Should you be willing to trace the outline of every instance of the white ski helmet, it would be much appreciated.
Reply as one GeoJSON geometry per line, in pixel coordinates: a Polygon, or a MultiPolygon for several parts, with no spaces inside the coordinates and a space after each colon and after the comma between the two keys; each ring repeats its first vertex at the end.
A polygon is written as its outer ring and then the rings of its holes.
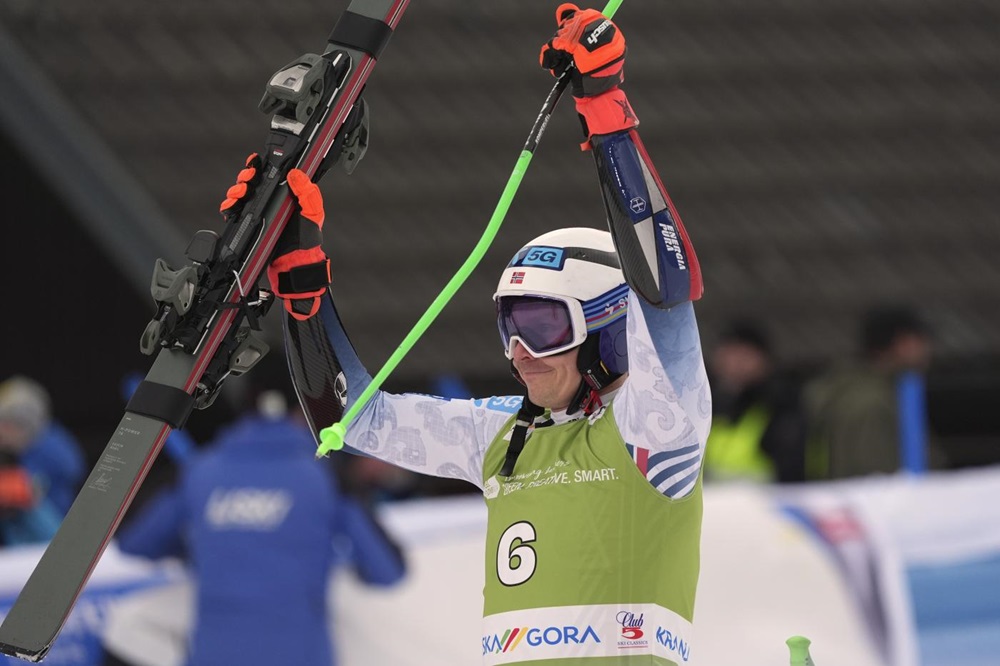
{"type": "Polygon", "coordinates": [[[628,290],[610,232],[590,228],[564,228],[541,235],[520,249],[502,273],[494,298],[497,307],[498,325],[507,357],[512,358],[515,342],[520,342],[535,358],[563,353],[582,345],[578,366],[591,388],[600,389],[627,371],[625,328],[628,306],[628,290]]]}

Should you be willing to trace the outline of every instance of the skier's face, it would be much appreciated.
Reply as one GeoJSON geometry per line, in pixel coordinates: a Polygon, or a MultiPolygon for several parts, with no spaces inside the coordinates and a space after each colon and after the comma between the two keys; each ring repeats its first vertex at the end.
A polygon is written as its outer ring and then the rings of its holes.
{"type": "Polygon", "coordinates": [[[529,399],[538,406],[556,410],[566,409],[579,387],[582,377],[577,367],[578,347],[561,354],[535,359],[519,341],[514,346],[512,361],[527,389],[529,399]]]}

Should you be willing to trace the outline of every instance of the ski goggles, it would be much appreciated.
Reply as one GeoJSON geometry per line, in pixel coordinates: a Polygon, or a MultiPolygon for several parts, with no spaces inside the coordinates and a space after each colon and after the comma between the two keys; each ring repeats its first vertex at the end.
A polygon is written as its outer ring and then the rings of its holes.
{"type": "Polygon", "coordinates": [[[507,358],[513,358],[515,343],[520,342],[534,358],[540,358],[563,353],[583,343],[588,333],[582,306],[578,301],[529,296],[501,296],[496,300],[498,326],[507,358]]]}

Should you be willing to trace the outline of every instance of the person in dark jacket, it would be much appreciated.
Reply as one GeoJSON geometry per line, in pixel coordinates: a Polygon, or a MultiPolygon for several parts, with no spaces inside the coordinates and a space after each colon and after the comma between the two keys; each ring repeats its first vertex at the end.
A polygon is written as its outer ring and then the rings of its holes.
{"type": "MultiPolygon", "coordinates": [[[[809,426],[809,477],[818,480],[850,478],[875,474],[892,474],[902,469],[901,449],[899,381],[907,373],[924,374],[930,365],[933,351],[931,334],[928,324],[915,309],[906,304],[889,303],[872,306],[862,314],[858,334],[860,357],[847,363],[837,364],[806,385],[805,397],[809,426]]],[[[932,440],[927,451],[933,468],[945,465],[945,455],[932,440]]]]}
{"type": "MultiPolygon", "coordinates": [[[[178,487],[153,499],[141,515],[117,538],[122,552],[153,558],[187,554],[197,589],[194,627],[190,641],[188,666],[217,666],[221,664],[325,666],[336,663],[327,629],[329,625],[326,592],[331,567],[345,559],[366,584],[389,586],[405,576],[401,553],[360,505],[340,492],[331,473],[314,456],[315,444],[308,430],[273,407],[273,394],[260,413],[243,419],[224,430],[217,440],[184,469],[178,487]],[[335,545],[348,547],[339,553],[335,545]]],[[[112,656],[107,663],[127,663],[112,656]]]]}
{"type": "Polygon", "coordinates": [[[727,324],[710,355],[710,373],[713,389],[713,425],[706,447],[705,468],[706,479],[710,481],[735,480],[766,482],[803,482],[805,475],[806,426],[797,383],[777,369],[770,339],[760,322],[749,319],[736,319],[727,324]]]}

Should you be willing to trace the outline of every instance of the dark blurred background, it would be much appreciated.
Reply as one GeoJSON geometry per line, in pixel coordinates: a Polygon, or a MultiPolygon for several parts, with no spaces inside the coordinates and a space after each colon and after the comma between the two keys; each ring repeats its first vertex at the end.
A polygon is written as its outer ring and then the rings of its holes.
{"type": "MultiPolygon", "coordinates": [[[[932,326],[936,358],[928,379],[930,419],[960,466],[1000,461],[1000,214],[1000,3],[972,0],[841,0],[821,3],[784,0],[629,0],[616,17],[630,45],[626,88],[642,123],[640,131],[699,251],[707,285],[698,310],[706,345],[730,316],[746,313],[768,322],[780,360],[804,374],[855,352],[857,318],[873,301],[905,301],[921,309],[932,326]]],[[[156,256],[178,262],[194,230],[219,227],[218,204],[248,153],[260,149],[268,124],[256,107],[270,74],[303,52],[319,52],[345,2],[278,1],[0,0],[0,105],[4,214],[0,256],[6,290],[0,325],[0,377],[26,373],[50,388],[57,415],[96,457],[120,417],[122,375],[150,364],[138,351],[139,335],[154,310],[147,283],[156,256]]],[[[335,295],[361,356],[377,371],[478,241],[552,80],[537,64],[538,46],[552,34],[554,2],[413,0],[364,94],[372,108],[371,148],[355,175],[332,174],[322,184],[327,202],[326,248],[333,261],[335,295]]],[[[523,241],[559,225],[602,226],[603,210],[589,154],[579,152],[580,129],[568,102],[558,109],[496,241],[476,272],[387,383],[387,388],[428,390],[442,373],[456,374],[476,395],[515,392],[496,336],[491,298],[500,269],[523,241]]],[[[215,408],[193,416],[188,427],[200,442],[241,407],[235,381],[215,408]]],[[[286,383],[278,352],[254,381],[286,383]]],[[[268,328],[275,348],[276,314],[268,328]]]]}

